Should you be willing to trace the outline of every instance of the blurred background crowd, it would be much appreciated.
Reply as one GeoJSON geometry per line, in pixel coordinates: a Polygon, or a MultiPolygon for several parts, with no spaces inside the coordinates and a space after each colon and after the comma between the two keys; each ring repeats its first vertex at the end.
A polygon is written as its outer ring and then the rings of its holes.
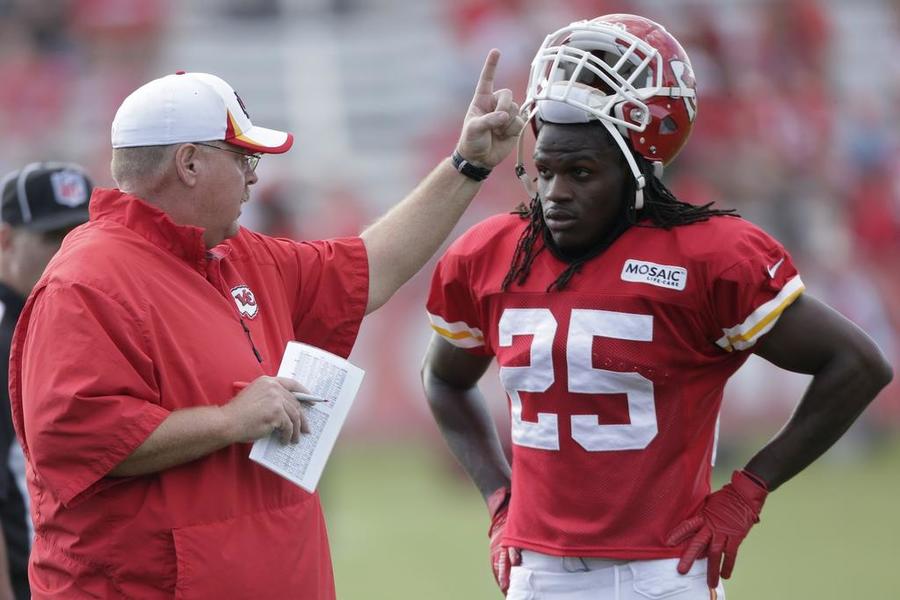
{"type": "MultiPolygon", "coordinates": [[[[483,57],[492,46],[502,50],[498,85],[511,88],[520,102],[532,55],[546,34],[574,20],[615,12],[636,12],[663,23],[686,47],[698,80],[699,116],[690,142],[665,176],[670,188],[683,200],[732,208],[778,237],[792,253],[808,289],[855,321],[875,338],[897,369],[900,352],[900,53],[900,2],[889,0],[555,0],[417,0],[22,0],[0,0],[0,173],[35,160],[67,160],[84,164],[99,185],[109,186],[109,127],[116,108],[129,92],[150,79],[181,69],[216,73],[239,91],[255,121],[294,132],[298,142],[289,154],[264,158],[244,219],[250,228],[300,239],[356,234],[452,150],[483,57]]],[[[417,370],[430,334],[423,306],[430,274],[427,267],[383,309],[367,320],[351,359],[368,373],[340,446],[360,441],[405,440],[441,446],[420,390],[417,370]]],[[[720,438],[724,457],[747,441],[771,435],[792,409],[807,381],[752,358],[728,386],[720,438]]],[[[896,381],[879,398],[833,456],[866,456],[900,428],[900,385],[896,381]]],[[[513,175],[512,158],[496,169],[457,230],[528,199],[513,175]]],[[[499,418],[507,411],[499,383],[487,392],[499,418]]]]}

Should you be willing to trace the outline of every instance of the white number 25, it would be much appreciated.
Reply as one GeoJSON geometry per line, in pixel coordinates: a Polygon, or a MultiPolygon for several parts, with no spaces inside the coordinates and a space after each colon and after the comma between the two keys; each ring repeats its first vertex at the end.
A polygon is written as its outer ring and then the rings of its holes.
{"type": "MultiPolygon", "coordinates": [[[[653,316],[598,310],[572,309],[566,343],[568,392],[587,394],[626,394],[630,424],[600,424],[597,414],[571,415],[572,438],[587,451],[643,450],[654,438],[658,432],[652,381],[635,372],[620,372],[594,368],[592,364],[592,345],[594,336],[645,342],[652,341],[653,316]]],[[[511,346],[514,335],[533,335],[529,366],[499,368],[499,376],[511,400],[512,426],[512,441],[517,445],[546,450],[559,450],[558,415],[554,413],[539,413],[537,422],[523,421],[520,392],[542,393],[554,383],[552,348],[557,329],[557,321],[549,309],[505,309],[499,323],[499,346],[511,346]]]]}

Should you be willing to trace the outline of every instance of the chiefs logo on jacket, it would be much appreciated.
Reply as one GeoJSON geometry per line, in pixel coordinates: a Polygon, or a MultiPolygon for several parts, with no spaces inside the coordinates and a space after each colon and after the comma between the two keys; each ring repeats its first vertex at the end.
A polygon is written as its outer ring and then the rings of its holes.
{"type": "Polygon", "coordinates": [[[231,293],[234,299],[238,309],[241,315],[248,318],[254,318],[257,314],[259,308],[254,294],[247,285],[240,285],[232,288],[231,293]]]}

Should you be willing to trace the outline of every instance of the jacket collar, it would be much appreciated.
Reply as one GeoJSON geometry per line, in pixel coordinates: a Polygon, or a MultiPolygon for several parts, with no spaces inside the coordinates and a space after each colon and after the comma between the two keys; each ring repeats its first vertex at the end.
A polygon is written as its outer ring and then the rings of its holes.
{"type": "Polygon", "coordinates": [[[138,234],[156,246],[171,253],[200,271],[204,271],[206,263],[210,258],[222,258],[230,249],[227,245],[221,244],[210,251],[206,249],[203,239],[204,228],[176,224],[167,213],[136,196],[121,191],[117,189],[95,188],[91,196],[89,207],[90,221],[111,222],[121,225],[138,234]]]}

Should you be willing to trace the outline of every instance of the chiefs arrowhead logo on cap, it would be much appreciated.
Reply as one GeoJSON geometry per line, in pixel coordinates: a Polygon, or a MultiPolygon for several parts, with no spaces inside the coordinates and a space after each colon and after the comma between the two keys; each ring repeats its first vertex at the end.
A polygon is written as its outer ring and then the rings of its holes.
{"type": "Polygon", "coordinates": [[[249,113],[243,101],[236,91],[234,93],[235,97],[237,100],[240,107],[247,118],[249,119],[250,117],[249,113]]]}

